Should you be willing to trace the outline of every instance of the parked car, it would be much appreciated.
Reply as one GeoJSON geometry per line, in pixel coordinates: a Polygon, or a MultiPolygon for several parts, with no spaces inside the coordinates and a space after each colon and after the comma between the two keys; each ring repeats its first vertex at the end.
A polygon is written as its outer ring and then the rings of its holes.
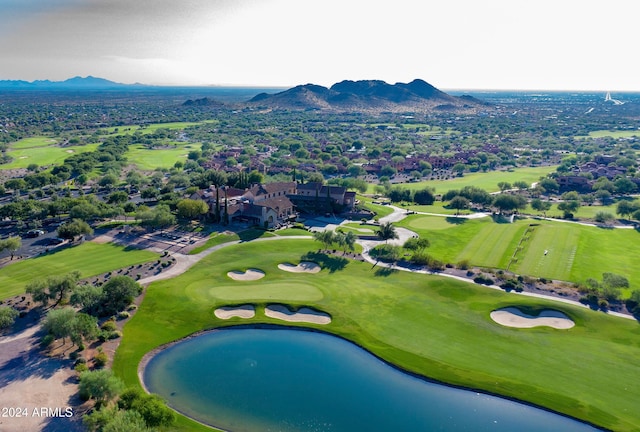
{"type": "Polygon", "coordinates": [[[37,229],[33,229],[26,232],[25,237],[32,238],[37,237],[41,235],[43,235],[46,233],[42,230],[37,229]]]}

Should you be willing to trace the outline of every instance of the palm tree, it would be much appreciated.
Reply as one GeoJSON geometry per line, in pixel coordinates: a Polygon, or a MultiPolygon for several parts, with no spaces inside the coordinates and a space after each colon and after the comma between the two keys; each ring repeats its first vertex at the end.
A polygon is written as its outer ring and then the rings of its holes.
{"type": "Polygon", "coordinates": [[[397,239],[398,237],[395,227],[392,226],[391,221],[386,223],[382,223],[379,228],[377,235],[380,239],[385,241],[386,244],[389,239],[397,239]]]}

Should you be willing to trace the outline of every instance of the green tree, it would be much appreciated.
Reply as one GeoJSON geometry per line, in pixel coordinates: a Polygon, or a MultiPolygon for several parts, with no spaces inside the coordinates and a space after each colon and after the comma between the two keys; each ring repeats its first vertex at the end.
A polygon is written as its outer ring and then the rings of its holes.
{"type": "Polygon", "coordinates": [[[128,201],[128,194],[124,191],[115,191],[108,195],[107,199],[107,203],[112,204],[122,204],[128,201]]]}
{"type": "Polygon", "coordinates": [[[100,405],[113,399],[121,392],[124,386],[121,380],[113,375],[112,371],[108,369],[103,369],[94,371],[86,371],[81,373],[79,379],[79,390],[80,396],[84,399],[94,399],[100,405]]]}
{"type": "Polygon", "coordinates": [[[101,305],[103,297],[103,292],[102,287],[91,285],[77,285],[70,297],[70,303],[75,306],[80,307],[86,312],[91,313],[98,310],[101,305]]]}
{"type": "Polygon", "coordinates": [[[566,219],[571,218],[574,213],[580,208],[580,202],[577,200],[567,200],[569,201],[564,201],[559,204],[558,207],[559,210],[564,212],[564,218],[566,219]]]}
{"type": "Polygon", "coordinates": [[[430,247],[430,241],[426,238],[418,238],[414,237],[407,240],[403,246],[404,248],[415,251],[420,253],[424,251],[424,249],[430,247]]]}
{"type": "Polygon", "coordinates": [[[76,311],[70,307],[66,307],[61,309],[51,309],[46,316],[43,322],[43,328],[56,339],[62,338],[64,343],[64,340],[72,334],[73,330],[73,324],[75,319],[76,311]]]}
{"type": "Polygon", "coordinates": [[[171,409],[167,407],[165,401],[156,395],[147,394],[136,388],[131,388],[122,392],[118,401],[118,408],[126,410],[133,410],[141,414],[147,426],[152,427],[170,426],[175,420],[175,415],[171,409]]]}
{"type": "Polygon", "coordinates": [[[73,220],[62,225],[57,229],[58,236],[64,239],[68,239],[72,241],[78,236],[85,235],[93,235],[93,230],[88,223],[83,220],[79,219],[73,219],[73,220]]]}
{"type": "Polygon", "coordinates": [[[15,257],[15,252],[22,246],[22,242],[20,237],[14,236],[0,241],[0,251],[7,250],[10,252],[10,258],[11,260],[15,257]]]}
{"type": "Polygon", "coordinates": [[[105,315],[111,315],[123,310],[133,302],[134,298],[141,294],[143,288],[134,280],[127,276],[115,276],[102,286],[103,293],[102,308],[102,313],[105,315]]]}
{"type": "Polygon", "coordinates": [[[456,209],[456,215],[459,215],[460,210],[464,210],[469,208],[470,204],[468,199],[462,196],[456,195],[458,196],[453,197],[449,203],[449,207],[455,209],[456,209]]]}
{"type": "Polygon", "coordinates": [[[543,212],[544,217],[546,218],[547,211],[551,208],[551,203],[548,201],[544,201],[538,198],[536,198],[532,200],[530,204],[533,210],[540,212],[543,212]]]}
{"type": "Polygon", "coordinates": [[[497,185],[499,188],[501,192],[511,189],[511,185],[509,182],[501,181],[502,182],[498,182],[497,185]]]}
{"type": "Polygon", "coordinates": [[[15,318],[19,315],[18,311],[11,307],[7,306],[0,306],[0,330],[2,330],[11,327],[15,321],[15,318]]]}
{"type": "Polygon", "coordinates": [[[629,217],[635,212],[640,209],[640,203],[636,201],[630,201],[623,199],[618,202],[616,209],[617,214],[624,218],[625,216],[629,217]]]}
{"type": "Polygon", "coordinates": [[[614,182],[615,190],[618,194],[622,194],[625,195],[630,194],[636,192],[637,188],[636,184],[632,181],[627,178],[620,178],[614,182]]]}
{"type": "Polygon", "coordinates": [[[115,411],[113,415],[109,418],[107,423],[102,427],[101,432],[150,432],[153,430],[148,428],[142,415],[138,411],[115,411]]]}
{"type": "Polygon", "coordinates": [[[324,247],[324,249],[328,249],[331,244],[335,241],[334,238],[334,232],[329,230],[325,230],[323,231],[315,231],[313,234],[314,239],[320,242],[324,247]]]}
{"type": "Polygon", "coordinates": [[[614,221],[615,220],[615,216],[609,212],[599,211],[599,213],[598,211],[594,217],[594,221],[601,223],[608,224],[614,221]]]}
{"type": "Polygon", "coordinates": [[[184,199],[179,201],[177,205],[178,216],[181,218],[190,220],[197,219],[208,212],[209,208],[207,204],[202,200],[184,199]]]}
{"type": "Polygon", "coordinates": [[[55,300],[54,307],[67,298],[73,291],[76,286],[81,276],[79,271],[73,271],[69,273],[61,276],[50,276],[47,280],[47,285],[50,298],[55,300]]]}
{"type": "Polygon", "coordinates": [[[517,181],[513,183],[513,185],[514,187],[522,191],[525,190],[527,190],[529,187],[528,183],[524,181],[517,181]]]}
{"type": "Polygon", "coordinates": [[[72,323],[70,335],[73,344],[78,346],[84,341],[91,341],[95,339],[98,334],[97,319],[94,317],[84,313],[76,313],[72,323]]]}
{"type": "Polygon", "coordinates": [[[559,184],[554,179],[550,178],[544,178],[539,181],[539,186],[543,188],[546,194],[547,193],[548,194],[557,192],[559,189],[559,184]]]}
{"type": "Polygon", "coordinates": [[[377,234],[378,237],[386,242],[391,239],[398,239],[398,234],[394,226],[389,222],[380,224],[377,234]]]}
{"type": "Polygon", "coordinates": [[[351,231],[350,231],[346,233],[344,241],[346,249],[352,252],[355,250],[355,246],[357,238],[357,235],[351,231]]]}
{"type": "Polygon", "coordinates": [[[527,202],[524,198],[518,195],[499,194],[495,198],[493,204],[500,212],[505,212],[514,211],[518,209],[526,207],[527,202]]]}
{"type": "Polygon", "coordinates": [[[434,192],[432,188],[426,188],[424,189],[418,190],[414,193],[413,200],[416,204],[423,205],[432,205],[435,201],[435,196],[434,192]]]}
{"type": "Polygon", "coordinates": [[[46,280],[42,279],[38,279],[30,282],[26,285],[26,292],[31,295],[34,302],[42,304],[42,307],[46,307],[51,299],[49,295],[48,288],[46,280]]]}

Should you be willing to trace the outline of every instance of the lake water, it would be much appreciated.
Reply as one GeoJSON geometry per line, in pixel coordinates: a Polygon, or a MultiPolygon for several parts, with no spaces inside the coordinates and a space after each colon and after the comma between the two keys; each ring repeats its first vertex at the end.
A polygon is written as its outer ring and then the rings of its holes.
{"type": "Polygon", "coordinates": [[[145,370],[144,381],[149,390],[160,395],[175,409],[199,421],[234,432],[255,431],[350,431],[595,431],[588,425],[542,410],[500,398],[431,383],[399,371],[352,343],[326,334],[297,330],[240,328],[210,332],[178,343],[162,351],[152,358],[145,370]]]}

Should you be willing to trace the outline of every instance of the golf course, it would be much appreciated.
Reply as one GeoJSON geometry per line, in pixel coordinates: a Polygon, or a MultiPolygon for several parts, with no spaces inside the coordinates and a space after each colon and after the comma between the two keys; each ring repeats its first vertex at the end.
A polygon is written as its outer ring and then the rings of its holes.
{"type": "MultiPolygon", "coordinates": [[[[125,327],[122,342],[115,356],[113,369],[128,385],[139,386],[139,365],[144,356],[156,348],[204,330],[243,324],[284,324],[281,320],[265,316],[266,309],[276,303],[293,310],[310,307],[331,316],[330,324],[290,323],[286,325],[321,329],[349,340],[402,369],[440,382],[504,396],[539,406],[613,430],[637,430],[640,420],[636,408],[640,390],[633,382],[640,374],[640,367],[635,360],[640,354],[640,329],[635,321],[623,319],[576,306],[499,291],[443,277],[378,268],[366,263],[317,252],[318,243],[308,239],[279,238],[225,246],[205,257],[182,275],[148,285],[143,304],[125,327]],[[555,329],[550,327],[514,328],[498,324],[491,317],[492,311],[514,307],[533,318],[550,309],[567,317],[576,325],[568,329],[555,329]],[[256,310],[253,318],[232,317],[228,319],[216,318],[216,308],[250,305],[256,310]],[[282,271],[282,263],[298,264],[302,262],[316,262],[322,269],[317,273],[282,271]],[[265,273],[259,280],[234,280],[227,274],[248,269],[265,273]]],[[[180,415],[176,427],[180,430],[209,430],[205,426],[180,415]]],[[[517,238],[526,230],[527,224],[514,224],[503,229],[505,238],[517,238]]],[[[481,221],[475,231],[486,229],[487,223],[481,221]]],[[[433,250],[439,247],[433,235],[433,250]]],[[[458,228],[475,225],[469,221],[458,228]]]]}
{"type": "Polygon", "coordinates": [[[416,214],[409,216],[396,225],[410,229],[431,241],[429,252],[444,262],[455,263],[466,260],[477,266],[508,270],[524,275],[575,282],[582,282],[588,278],[600,279],[602,275],[602,269],[628,277],[632,281],[640,281],[640,274],[634,260],[640,253],[640,233],[632,229],[603,228],[564,222],[533,219],[516,219],[514,223],[497,223],[491,218],[467,219],[416,214]]]}

